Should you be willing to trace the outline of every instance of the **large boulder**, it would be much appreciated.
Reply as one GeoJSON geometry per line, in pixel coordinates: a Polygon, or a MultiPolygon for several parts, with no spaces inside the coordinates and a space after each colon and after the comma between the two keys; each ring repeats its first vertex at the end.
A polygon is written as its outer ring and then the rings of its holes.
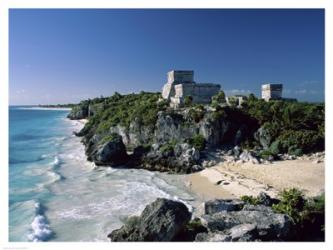
{"type": "Polygon", "coordinates": [[[255,132],[254,137],[260,144],[264,149],[268,149],[272,141],[272,137],[268,129],[263,127],[261,127],[255,132]]]}
{"type": "Polygon", "coordinates": [[[207,227],[209,231],[215,233],[224,232],[225,230],[229,230],[237,225],[248,224],[254,225],[256,229],[256,240],[267,241],[287,240],[291,237],[292,227],[293,223],[290,217],[284,214],[274,213],[272,209],[269,207],[261,205],[245,205],[242,210],[238,211],[224,211],[216,213],[209,215],[202,215],[202,224],[207,227]]]}
{"type": "Polygon", "coordinates": [[[90,159],[97,165],[106,165],[115,166],[125,164],[128,160],[128,156],[127,154],[125,145],[123,143],[122,138],[120,135],[116,134],[111,134],[111,135],[103,138],[101,142],[94,143],[95,147],[90,156],[90,159]]]}
{"type": "Polygon", "coordinates": [[[132,217],[119,229],[113,231],[107,236],[113,241],[171,241],[176,238],[178,234],[182,231],[185,226],[191,219],[191,214],[183,203],[176,201],[160,198],[157,199],[157,200],[147,206],[139,217],[132,217]]]}
{"type": "Polygon", "coordinates": [[[260,163],[258,159],[253,152],[246,150],[245,150],[240,154],[239,159],[244,162],[249,162],[249,161],[255,164],[259,164],[260,163]]]}
{"type": "Polygon", "coordinates": [[[154,144],[149,152],[142,157],[142,167],[149,170],[155,170],[163,172],[178,173],[190,173],[202,170],[203,169],[199,164],[200,157],[200,153],[198,150],[186,143],[178,144],[174,146],[166,144],[162,145],[158,144],[154,144]]]}

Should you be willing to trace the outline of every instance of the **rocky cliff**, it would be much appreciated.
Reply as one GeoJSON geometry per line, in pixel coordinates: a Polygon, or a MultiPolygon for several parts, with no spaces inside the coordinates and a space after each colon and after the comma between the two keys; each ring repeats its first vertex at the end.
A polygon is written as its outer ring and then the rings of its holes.
{"type": "Polygon", "coordinates": [[[179,109],[171,109],[166,101],[160,99],[160,93],[143,93],[137,94],[124,95],[116,94],[110,97],[85,101],[74,107],[68,117],[72,119],[80,119],[89,117],[89,121],[86,125],[77,135],[83,137],[88,159],[99,165],[124,166],[145,168],[151,170],[166,171],[176,173],[188,173],[200,170],[205,167],[203,163],[211,151],[218,148],[229,154],[234,154],[236,159],[245,161],[250,160],[256,163],[260,163],[260,158],[271,160],[280,157],[284,153],[295,155],[322,150],[324,149],[323,106],[315,104],[297,104],[280,101],[267,103],[261,100],[251,99],[241,107],[228,106],[224,104],[200,105],[192,105],[179,109]],[[317,110],[318,114],[312,112],[317,110]]]}

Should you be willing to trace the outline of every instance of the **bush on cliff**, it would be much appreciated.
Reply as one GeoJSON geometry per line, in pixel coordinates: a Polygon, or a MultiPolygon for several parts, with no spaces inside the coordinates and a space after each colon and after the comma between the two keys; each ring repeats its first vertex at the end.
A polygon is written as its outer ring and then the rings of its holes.
{"type": "MultiPolygon", "coordinates": [[[[258,121],[259,125],[265,129],[269,135],[272,143],[273,142],[279,139],[280,143],[278,150],[273,153],[291,153],[296,154],[307,153],[324,150],[324,141],[325,107],[323,103],[317,103],[291,102],[280,100],[267,102],[261,99],[250,98],[243,106],[243,110],[258,121]]],[[[275,150],[277,145],[274,144],[275,150]]]]}
{"type": "Polygon", "coordinates": [[[200,134],[198,134],[189,139],[189,141],[188,141],[190,145],[191,145],[196,149],[200,151],[204,150],[206,145],[206,143],[205,138],[200,134]]]}
{"type": "Polygon", "coordinates": [[[212,105],[214,106],[218,106],[218,105],[226,103],[226,99],[224,91],[220,91],[220,92],[212,97],[212,105]]]}
{"type": "Polygon", "coordinates": [[[107,133],[111,127],[119,125],[123,126],[128,129],[130,122],[136,120],[139,125],[148,126],[154,126],[157,118],[157,113],[161,110],[165,110],[168,105],[166,101],[159,101],[160,95],[159,93],[152,93],[142,92],[138,94],[120,95],[119,93],[115,93],[114,95],[103,100],[104,104],[104,109],[92,117],[91,117],[88,125],[91,129],[95,129],[97,133],[102,134],[107,133]]]}

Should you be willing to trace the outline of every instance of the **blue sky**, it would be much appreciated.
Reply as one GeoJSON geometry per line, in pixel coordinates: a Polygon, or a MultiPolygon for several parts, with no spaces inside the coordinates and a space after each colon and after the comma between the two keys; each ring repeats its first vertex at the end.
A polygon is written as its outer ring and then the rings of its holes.
{"type": "Polygon", "coordinates": [[[267,82],[284,83],[284,97],[294,97],[306,101],[324,101],[324,11],[319,9],[315,10],[237,10],[228,9],[184,10],[179,9],[159,10],[140,10],[102,9],[98,10],[12,9],[10,13],[9,54],[9,96],[11,105],[26,104],[50,104],[76,102],[91,97],[112,95],[116,91],[122,93],[128,93],[142,91],[160,91],[166,80],[166,72],[173,69],[190,69],[195,71],[195,81],[220,83],[227,95],[254,93],[259,96],[261,84],[267,82]]]}

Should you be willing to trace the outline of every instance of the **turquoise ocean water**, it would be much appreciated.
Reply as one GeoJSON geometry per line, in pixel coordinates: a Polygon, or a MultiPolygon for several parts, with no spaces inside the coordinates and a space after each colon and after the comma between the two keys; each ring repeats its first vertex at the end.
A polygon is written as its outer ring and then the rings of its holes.
{"type": "Polygon", "coordinates": [[[79,131],[83,125],[78,121],[71,121],[65,117],[69,112],[65,110],[53,110],[19,107],[9,107],[9,241],[108,241],[107,234],[121,226],[126,218],[131,215],[140,214],[146,205],[158,197],[162,197],[181,200],[190,207],[194,201],[193,195],[187,192],[182,182],[182,177],[178,176],[142,170],[126,169],[118,169],[107,167],[96,168],[92,163],[87,161],[84,152],[84,148],[79,138],[73,135],[73,131],[79,131]]]}

